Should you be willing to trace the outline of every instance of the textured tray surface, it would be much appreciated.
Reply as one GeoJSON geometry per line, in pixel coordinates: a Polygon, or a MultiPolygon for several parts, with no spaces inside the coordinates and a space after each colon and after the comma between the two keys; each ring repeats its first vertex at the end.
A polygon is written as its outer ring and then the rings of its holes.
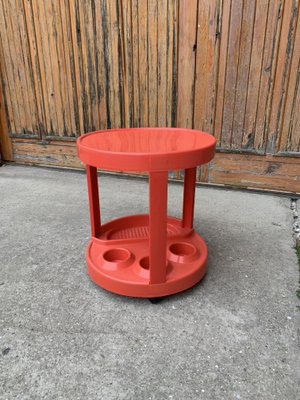
{"type": "Polygon", "coordinates": [[[141,297],[159,297],[185,290],[198,282],[206,274],[207,247],[204,241],[194,230],[182,228],[179,219],[168,217],[168,233],[166,250],[166,264],[160,267],[166,269],[166,281],[158,284],[149,284],[151,263],[149,256],[149,228],[147,223],[149,219],[148,215],[136,215],[118,219],[103,225],[101,237],[93,238],[89,244],[86,255],[89,275],[97,284],[110,291],[123,295],[141,297]]]}

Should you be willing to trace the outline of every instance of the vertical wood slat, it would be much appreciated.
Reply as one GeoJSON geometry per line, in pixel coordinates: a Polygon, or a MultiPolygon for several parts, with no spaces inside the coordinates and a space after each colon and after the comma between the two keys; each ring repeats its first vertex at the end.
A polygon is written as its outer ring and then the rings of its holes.
{"type": "Polygon", "coordinates": [[[299,85],[300,77],[300,63],[298,66],[297,87],[297,92],[296,92],[293,106],[292,121],[291,119],[290,134],[288,140],[287,146],[287,151],[290,151],[299,153],[300,151],[300,115],[299,111],[300,107],[300,83],[299,85]]]}
{"type": "Polygon", "coordinates": [[[86,132],[95,130],[99,123],[98,109],[96,99],[97,101],[97,77],[95,71],[95,60],[92,33],[93,35],[92,12],[91,3],[80,1],[78,1],[78,14],[80,30],[80,46],[79,50],[81,54],[82,72],[83,95],[84,113],[84,128],[86,132]]]}
{"type": "Polygon", "coordinates": [[[140,61],[139,46],[139,23],[138,0],[131,0],[131,23],[132,45],[132,74],[133,96],[133,127],[140,127],[140,111],[141,113],[140,104],[139,78],[140,61]]]}
{"type": "Polygon", "coordinates": [[[32,70],[32,78],[34,82],[35,98],[37,108],[38,120],[38,124],[40,128],[40,135],[42,135],[46,130],[45,122],[46,118],[45,113],[45,106],[43,96],[43,91],[41,79],[40,68],[40,63],[36,40],[35,30],[33,17],[32,4],[30,0],[23,0],[23,4],[25,24],[26,25],[27,37],[30,54],[32,70]]]}
{"type": "Polygon", "coordinates": [[[171,77],[168,73],[168,55],[170,51],[170,45],[172,44],[168,35],[170,28],[168,17],[168,0],[163,2],[158,2],[157,33],[157,111],[156,126],[167,126],[167,104],[171,99],[168,98],[168,93],[167,89],[169,84],[169,80],[171,77]]]}
{"type": "Polygon", "coordinates": [[[194,86],[195,64],[196,59],[195,55],[196,47],[197,12],[197,0],[179,0],[179,7],[178,48],[178,76],[177,125],[179,127],[184,127],[189,128],[193,127],[194,86]]]}
{"type": "Polygon", "coordinates": [[[62,29],[62,25],[60,5],[56,0],[52,0],[52,7],[51,14],[53,19],[52,28],[52,33],[51,37],[53,41],[53,46],[54,52],[52,63],[55,61],[55,66],[58,70],[53,74],[57,77],[55,81],[57,86],[55,95],[56,97],[57,108],[61,107],[61,112],[57,114],[60,116],[60,121],[62,125],[59,129],[59,136],[67,136],[72,133],[72,128],[70,114],[70,105],[69,100],[71,96],[69,92],[70,85],[68,83],[67,72],[67,68],[65,56],[66,54],[63,47],[63,43],[64,37],[62,29]]]}
{"type": "Polygon", "coordinates": [[[148,26],[147,31],[147,36],[148,58],[147,62],[148,68],[148,102],[148,126],[157,126],[158,116],[158,49],[158,7],[157,0],[147,0],[148,7],[147,14],[148,18],[147,21],[148,26]]]}
{"type": "Polygon", "coordinates": [[[287,0],[284,4],[282,26],[278,54],[278,59],[274,83],[272,101],[270,111],[270,117],[268,131],[267,153],[273,153],[278,146],[280,137],[280,131],[283,117],[283,113],[286,97],[286,90],[288,81],[290,64],[293,47],[296,22],[297,18],[296,18],[298,10],[298,0],[287,0]]]}
{"type": "Polygon", "coordinates": [[[70,52],[73,54],[72,58],[73,62],[74,84],[74,88],[76,95],[76,101],[75,116],[77,123],[78,131],[79,135],[84,133],[84,113],[82,101],[82,72],[79,54],[80,30],[79,25],[78,27],[79,22],[76,5],[77,3],[71,0],[67,0],[66,7],[68,10],[66,11],[69,16],[70,26],[71,44],[71,48],[70,52]]]}
{"type": "Polygon", "coordinates": [[[221,144],[221,139],[222,125],[224,104],[225,92],[226,77],[227,57],[228,44],[229,34],[229,29],[231,6],[231,0],[224,1],[220,4],[222,5],[221,13],[220,48],[219,53],[218,68],[218,72],[217,93],[215,114],[214,129],[214,133],[217,141],[217,145],[220,146],[221,144]]]}
{"type": "Polygon", "coordinates": [[[240,37],[242,17],[243,5],[243,0],[237,0],[232,7],[229,30],[229,38],[227,56],[227,63],[225,89],[224,101],[223,116],[221,138],[222,148],[230,148],[232,137],[232,128],[234,116],[235,97],[236,89],[239,60],[240,37]]]}
{"type": "MultiPolygon", "coordinates": [[[[268,10],[268,0],[261,0],[260,2],[256,2],[256,7],[252,45],[251,59],[249,61],[249,75],[247,93],[246,105],[244,113],[244,122],[242,130],[242,142],[239,147],[252,149],[253,148],[257,110],[261,72],[266,25],[267,14],[266,10],[268,10]]],[[[257,135],[259,135],[258,131],[257,135]]]]}
{"type": "Polygon", "coordinates": [[[197,37],[196,62],[195,87],[194,116],[194,128],[213,133],[214,127],[214,122],[217,76],[218,53],[219,47],[219,36],[220,2],[217,0],[207,0],[199,2],[198,14],[197,37]]]}
{"type": "Polygon", "coordinates": [[[76,134],[79,130],[79,122],[77,117],[78,113],[77,105],[76,90],[74,71],[74,58],[72,48],[72,39],[70,25],[69,20],[70,20],[69,16],[68,1],[64,2],[59,2],[59,9],[61,20],[61,40],[60,53],[64,60],[65,66],[66,76],[65,78],[67,82],[66,85],[66,93],[68,101],[68,108],[67,108],[69,128],[66,133],[69,136],[76,136],[76,134]]]}
{"type": "MultiPolygon", "coordinates": [[[[268,15],[267,15],[265,36],[262,59],[260,83],[258,96],[257,107],[256,121],[254,129],[254,148],[260,151],[264,151],[267,142],[268,128],[269,110],[272,97],[272,90],[276,68],[276,64],[281,27],[282,18],[282,0],[274,0],[269,2],[268,15]]],[[[247,136],[246,132],[243,140],[245,144],[249,138],[247,136]]],[[[245,119],[249,119],[248,115],[246,110],[245,119]]],[[[251,122],[247,124],[251,127],[251,122]]]]}
{"type": "Polygon", "coordinates": [[[95,2],[94,10],[95,14],[93,22],[94,36],[95,43],[93,44],[95,48],[95,58],[97,77],[97,82],[98,86],[97,90],[98,96],[99,122],[99,126],[95,127],[98,129],[103,129],[107,128],[108,124],[107,111],[108,108],[106,84],[106,75],[104,62],[105,58],[104,43],[104,32],[102,18],[102,9],[101,2],[95,2]]]}
{"type": "Polygon", "coordinates": [[[47,134],[55,136],[58,132],[58,124],[57,111],[54,96],[54,85],[53,74],[51,68],[51,62],[49,36],[47,28],[47,18],[45,14],[45,7],[44,1],[32,0],[33,17],[37,44],[37,49],[40,61],[40,70],[43,94],[43,98],[45,109],[45,119],[46,117],[45,125],[47,134]]]}
{"type": "Polygon", "coordinates": [[[56,16],[53,7],[53,0],[44,2],[45,21],[47,28],[47,32],[49,47],[49,59],[51,72],[53,79],[53,89],[50,95],[54,101],[54,106],[56,114],[57,120],[57,125],[56,134],[62,137],[65,130],[65,111],[63,105],[63,97],[62,99],[64,89],[62,86],[60,76],[60,71],[62,67],[60,63],[59,57],[57,53],[57,27],[56,16]]]}
{"type": "Polygon", "coordinates": [[[148,93],[149,87],[148,72],[149,74],[148,53],[147,49],[148,43],[148,16],[147,1],[143,0],[138,0],[138,36],[139,38],[138,43],[139,65],[138,77],[139,81],[139,102],[140,126],[144,126],[144,127],[149,125],[149,98],[148,100],[149,92],[148,93]]]}
{"type": "Polygon", "coordinates": [[[119,13],[122,25],[121,28],[122,33],[121,38],[121,51],[122,63],[123,85],[122,87],[123,91],[123,97],[124,123],[124,127],[129,127],[133,126],[133,105],[134,101],[133,86],[133,56],[137,59],[137,55],[133,53],[133,46],[132,23],[132,4],[131,0],[121,0],[119,3],[119,13]]]}
{"type": "MultiPolygon", "coordinates": [[[[196,62],[195,69],[195,81],[194,92],[195,90],[193,121],[193,127],[213,134],[214,130],[215,111],[217,88],[218,67],[220,36],[220,28],[221,2],[217,0],[212,1],[203,1],[198,4],[197,37],[196,62]]],[[[198,181],[207,182],[209,178],[209,171],[208,164],[197,168],[198,181]]]]}
{"type": "Polygon", "coordinates": [[[282,127],[280,136],[279,149],[282,151],[297,151],[299,143],[299,135],[297,136],[297,123],[295,123],[300,109],[299,92],[300,70],[300,16],[299,18],[300,13],[298,8],[298,13],[295,31],[295,36],[290,67],[290,72],[287,89],[286,101],[284,111],[282,127]],[[296,141],[292,140],[296,137],[296,141]]]}
{"type": "MultiPolygon", "coordinates": [[[[111,118],[111,128],[117,128],[123,126],[123,113],[122,96],[121,98],[122,90],[121,88],[122,84],[122,69],[120,64],[121,60],[120,53],[120,21],[117,4],[117,0],[106,0],[108,19],[108,33],[107,31],[108,41],[109,57],[108,61],[110,66],[110,78],[109,83],[111,118]]],[[[103,34],[106,34],[105,30],[103,34]]]]}
{"type": "MultiPolygon", "coordinates": [[[[254,34],[253,31],[255,29],[254,24],[255,11],[257,7],[257,15],[260,15],[260,8],[258,4],[252,0],[244,0],[242,22],[240,38],[239,60],[237,74],[237,78],[235,98],[234,109],[234,116],[232,128],[232,132],[231,147],[235,149],[241,148],[243,133],[246,104],[248,87],[250,83],[248,80],[250,70],[251,50],[252,54],[255,46],[254,41],[255,32],[254,34]]],[[[259,2],[265,7],[262,14],[266,15],[265,11],[266,9],[265,4],[268,0],[259,2]]],[[[265,24],[256,26],[256,28],[263,31],[265,24]]]]}
{"type": "Polygon", "coordinates": [[[13,52],[13,63],[16,67],[15,71],[17,75],[14,77],[17,81],[17,96],[21,99],[22,105],[22,110],[19,114],[23,114],[23,120],[27,129],[23,129],[23,133],[33,135],[34,107],[31,111],[32,103],[32,99],[28,92],[30,85],[28,85],[28,72],[26,75],[27,69],[28,71],[26,60],[26,50],[23,45],[20,32],[20,28],[22,31],[22,13],[19,9],[19,5],[16,0],[7,0],[7,12],[6,17],[7,19],[9,44],[13,52]],[[18,18],[15,18],[15,14],[19,15],[19,13],[21,14],[19,22],[17,24],[18,18]],[[14,9],[14,13],[10,12],[14,9]]]}
{"type": "MultiPolygon", "coordinates": [[[[169,0],[168,3],[167,30],[167,67],[166,71],[167,77],[167,92],[166,119],[166,126],[177,126],[176,120],[177,116],[176,110],[177,104],[177,70],[178,48],[177,44],[178,40],[178,0],[169,0]]],[[[160,91],[160,84],[159,89],[160,91]]]]}
{"type": "Polygon", "coordinates": [[[12,25],[14,30],[16,34],[16,46],[20,48],[21,64],[19,69],[24,71],[23,80],[24,78],[24,83],[25,93],[23,93],[24,98],[28,103],[28,117],[30,126],[28,131],[26,133],[33,137],[36,136],[40,137],[39,126],[40,115],[38,114],[34,83],[31,57],[28,40],[27,27],[25,18],[25,14],[22,0],[15,0],[12,4],[15,8],[17,15],[12,18],[12,25]]]}

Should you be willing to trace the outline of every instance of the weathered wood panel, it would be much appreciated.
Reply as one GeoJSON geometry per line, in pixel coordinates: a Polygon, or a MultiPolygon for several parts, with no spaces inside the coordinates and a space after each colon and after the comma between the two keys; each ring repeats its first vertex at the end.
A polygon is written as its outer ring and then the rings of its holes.
{"type": "MultiPolygon", "coordinates": [[[[207,182],[215,184],[225,184],[234,186],[276,190],[300,193],[300,178],[299,174],[300,164],[300,158],[273,156],[243,155],[239,154],[217,153],[213,161],[209,164],[207,173],[208,177],[207,182]]],[[[14,147],[14,157],[17,162],[29,164],[49,165],[62,167],[85,168],[78,158],[76,148],[70,143],[63,144],[59,141],[42,142],[23,139],[14,138],[13,149],[14,147]]]]}
{"type": "Polygon", "coordinates": [[[9,120],[13,119],[15,122],[14,127],[11,123],[11,133],[21,133],[28,136],[39,137],[39,124],[35,102],[34,90],[29,67],[29,63],[30,53],[26,41],[23,40],[27,35],[25,31],[24,16],[24,12],[21,2],[10,0],[1,3],[1,11],[0,16],[2,55],[1,65],[5,71],[2,76],[4,84],[3,87],[6,93],[5,100],[6,98],[8,112],[12,112],[13,118],[9,117],[9,120]]]}
{"type": "Polygon", "coordinates": [[[79,134],[98,129],[137,126],[181,126],[205,130],[215,135],[221,153],[215,160],[227,160],[220,171],[215,163],[198,169],[197,179],[203,181],[243,185],[243,180],[255,183],[255,179],[250,179],[252,161],[254,176],[257,162],[261,165],[263,178],[257,187],[289,188],[293,191],[294,178],[288,179],[285,186],[277,176],[281,170],[293,176],[300,145],[300,41],[299,0],[73,0],[0,0],[0,51],[1,97],[2,128],[0,133],[2,148],[6,158],[11,158],[11,144],[8,136],[19,138],[12,143],[16,161],[75,166],[76,162],[68,156],[63,161],[63,150],[74,151],[74,140],[79,134]],[[274,173],[263,173],[263,160],[268,160],[269,154],[274,155],[280,166],[274,173]],[[249,161],[245,170],[235,171],[230,162],[242,167],[244,159],[249,161]],[[61,158],[54,156],[47,158],[47,151],[52,152],[52,143],[61,158]]]}
{"type": "Polygon", "coordinates": [[[177,64],[177,15],[178,1],[174,0],[160,2],[156,0],[98,0],[23,0],[1,1],[0,26],[2,61],[1,70],[5,88],[5,99],[12,135],[68,139],[91,130],[126,126],[171,125],[175,118],[176,74],[177,64]],[[13,18],[17,9],[19,18],[13,18]]]}
{"type": "Polygon", "coordinates": [[[78,158],[76,147],[73,143],[67,142],[63,143],[59,141],[50,140],[52,141],[29,141],[25,139],[13,138],[13,145],[14,159],[16,162],[34,165],[45,165],[62,167],[81,168],[85,168],[78,158]]]}
{"type": "Polygon", "coordinates": [[[283,157],[268,155],[269,156],[246,155],[222,153],[218,153],[215,158],[210,164],[209,169],[209,183],[224,184],[235,186],[284,191],[300,193],[300,177],[299,173],[300,165],[300,158],[283,157]]]}

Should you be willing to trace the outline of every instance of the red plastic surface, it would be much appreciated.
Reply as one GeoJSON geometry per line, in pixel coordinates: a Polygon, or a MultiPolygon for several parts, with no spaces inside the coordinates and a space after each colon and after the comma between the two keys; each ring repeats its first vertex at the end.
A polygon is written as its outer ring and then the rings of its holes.
{"type": "Polygon", "coordinates": [[[83,135],[77,139],[78,154],[80,159],[86,164],[100,168],[112,170],[137,171],[164,171],[191,168],[208,162],[213,158],[215,150],[215,138],[211,135],[197,130],[176,128],[132,128],[128,129],[119,129],[93,132],[83,135]]]}
{"type": "Polygon", "coordinates": [[[194,204],[196,173],[196,166],[211,160],[215,150],[215,140],[211,135],[198,131],[173,128],[133,128],[94,132],[80,137],[77,142],[79,158],[87,164],[87,174],[92,238],[87,248],[86,256],[89,276],[98,284],[108,290],[123,295],[149,298],[164,296],[182,291],[196,284],[206,274],[207,248],[205,242],[193,229],[194,204]],[[97,167],[130,171],[149,171],[149,215],[138,215],[120,218],[101,226],[97,171],[97,167]],[[185,168],[185,176],[183,200],[183,215],[182,220],[167,216],[167,195],[168,169],[185,168]]]}
{"type": "Polygon", "coordinates": [[[173,294],[189,288],[197,283],[205,275],[208,252],[204,240],[192,229],[182,227],[179,219],[168,217],[167,232],[167,243],[164,253],[166,259],[164,268],[160,268],[166,272],[164,281],[149,285],[150,277],[149,244],[149,215],[136,215],[122,218],[112,221],[102,226],[102,234],[97,238],[92,238],[88,246],[86,254],[89,275],[95,283],[110,291],[123,295],[138,297],[158,297],[173,294]]]}

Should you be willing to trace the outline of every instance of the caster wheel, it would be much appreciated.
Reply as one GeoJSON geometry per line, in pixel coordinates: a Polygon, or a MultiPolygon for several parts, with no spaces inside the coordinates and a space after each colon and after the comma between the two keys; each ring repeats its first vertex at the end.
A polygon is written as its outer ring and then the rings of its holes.
{"type": "Polygon", "coordinates": [[[156,304],[159,303],[164,300],[164,297],[159,297],[155,298],[149,298],[149,300],[152,304],[156,304]]]}

